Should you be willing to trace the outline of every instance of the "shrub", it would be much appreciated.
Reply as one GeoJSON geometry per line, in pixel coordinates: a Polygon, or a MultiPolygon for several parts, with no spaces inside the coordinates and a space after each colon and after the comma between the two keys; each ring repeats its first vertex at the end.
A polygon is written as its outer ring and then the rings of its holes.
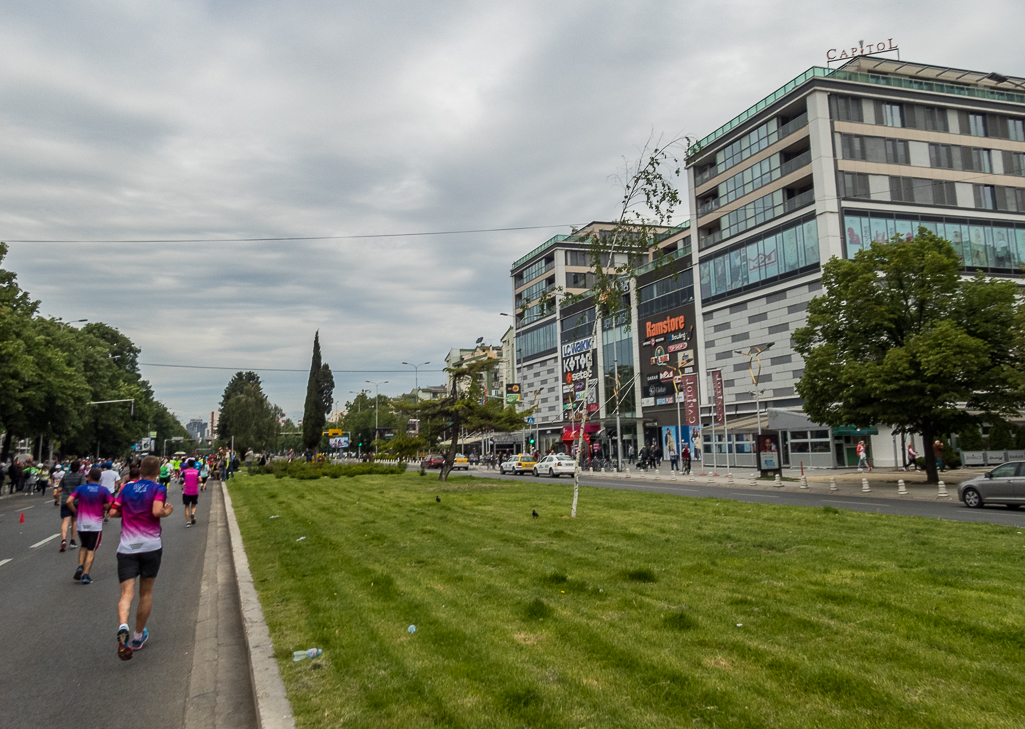
{"type": "Polygon", "coordinates": [[[1013,447],[1014,443],[1010,429],[1006,424],[1000,423],[992,427],[989,434],[989,449],[999,451],[1006,450],[1013,447]]]}
{"type": "Polygon", "coordinates": [[[958,434],[960,449],[971,451],[984,449],[984,443],[982,435],[979,429],[975,427],[971,427],[962,431],[958,434]]]}
{"type": "Polygon", "coordinates": [[[360,475],[392,475],[404,473],[406,469],[402,466],[388,466],[369,463],[347,464],[315,463],[308,463],[303,460],[295,460],[291,462],[285,461],[274,461],[266,466],[258,469],[256,473],[271,474],[278,478],[283,478],[287,477],[299,480],[314,480],[326,477],[335,479],[342,477],[354,477],[360,475]]]}

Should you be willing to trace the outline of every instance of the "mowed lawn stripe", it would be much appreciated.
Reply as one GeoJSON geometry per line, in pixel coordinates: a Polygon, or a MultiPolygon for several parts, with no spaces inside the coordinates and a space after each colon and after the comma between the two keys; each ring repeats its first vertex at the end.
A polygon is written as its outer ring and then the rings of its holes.
{"type": "Polygon", "coordinates": [[[1009,528],[845,512],[583,488],[580,519],[563,519],[571,497],[569,484],[486,482],[459,478],[446,484],[412,475],[298,482],[267,477],[246,478],[232,484],[233,496],[275,647],[300,726],[679,726],[683,724],[730,726],[1018,726],[1023,715],[1021,666],[1023,539],[1009,528]],[[319,660],[292,664],[290,651],[316,645],[326,650],[319,660]]]}

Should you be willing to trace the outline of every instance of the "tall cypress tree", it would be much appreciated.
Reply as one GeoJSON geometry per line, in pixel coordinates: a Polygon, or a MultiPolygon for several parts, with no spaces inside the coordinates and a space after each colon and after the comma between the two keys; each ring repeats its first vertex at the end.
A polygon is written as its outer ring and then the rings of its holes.
{"type": "Polygon", "coordinates": [[[322,362],[318,331],[315,335],[314,345],[303,418],[303,443],[305,448],[316,451],[320,442],[327,415],[330,411],[333,400],[333,391],[334,385],[333,376],[328,365],[322,362]]]}

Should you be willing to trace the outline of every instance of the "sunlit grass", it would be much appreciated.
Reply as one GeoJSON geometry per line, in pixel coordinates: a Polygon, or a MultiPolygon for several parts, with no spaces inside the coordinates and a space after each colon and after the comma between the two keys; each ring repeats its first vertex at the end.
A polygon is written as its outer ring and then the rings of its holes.
{"type": "Polygon", "coordinates": [[[299,727],[683,727],[1020,727],[1025,725],[1025,597],[1025,537],[1013,528],[812,508],[787,507],[599,489],[582,489],[580,518],[569,520],[570,482],[517,482],[459,478],[444,484],[412,474],[303,482],[266,476],[235,479],[230,490],[285,681],[299,727]],[[319,660],[291,663],[291,651],[315,646],[325,649],[319,660]]]}

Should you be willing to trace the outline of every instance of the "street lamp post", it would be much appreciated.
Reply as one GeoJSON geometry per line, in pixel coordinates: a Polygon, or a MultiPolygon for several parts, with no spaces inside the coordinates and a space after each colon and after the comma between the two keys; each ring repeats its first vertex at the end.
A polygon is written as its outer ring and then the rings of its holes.
{"type": "MultiPolygon", "coordinates": [[[[375,384],[375,443],[377,440],[379,435],[378,431],[379,427],[379,388],[380,384],[388,384],[389,381],[378,382],[370,381],[365,381],[369,384],[375,384]]],[[[375,444],[375,459],[378,453],[378,449],[375,444]]]]}
{"type": "MultiPolygon", "coordinates": [[[[519,383],[519,373],[517,351],[516,316],[500,311],[499,315],[512,318],[512,327],[513,337],[512,339],[513,375],[519,383]]],[[[525,431],[521,429],[521,453],[525,451],[525,431]]],[[[519,410],[519,405],[516,409],[519,410]]],[[[522,403],[522,396],[520,401],[522,403]]]]}
{"type": "MultiPolygon", "coordinates": [[[[414,367],[415,375],[415,388],[417,392],[419,389],[418,382],[418,366],[424,366],[430,364],[430,361],[418,364],[415,364],[406,362],[402,362],[403,365],[411,366],[414,367]]],[[[416,396],[419,401],[419,392],[416,396]]]]}

